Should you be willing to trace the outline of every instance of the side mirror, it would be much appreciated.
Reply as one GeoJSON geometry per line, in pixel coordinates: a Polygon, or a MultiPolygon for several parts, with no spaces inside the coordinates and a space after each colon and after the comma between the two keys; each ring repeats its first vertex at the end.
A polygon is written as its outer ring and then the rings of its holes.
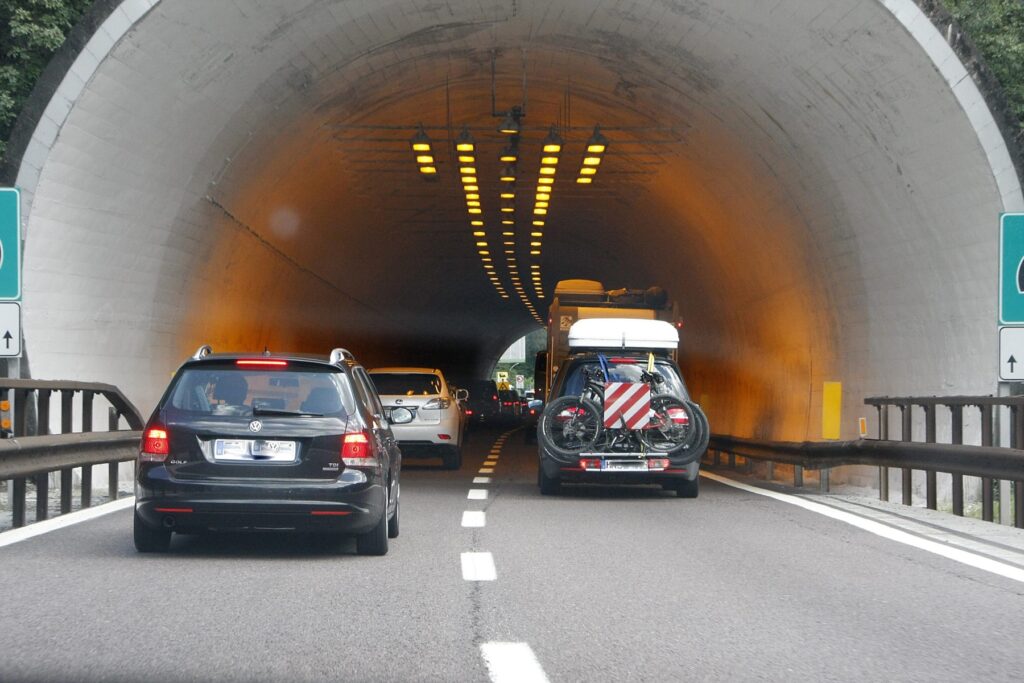
{"type": "Polygon", "coordinates": [[[412,412],[409,409],[402,407],[392,409],[390,417],[390,422],[393,424],[406,424],[412,422],[413,418],[412,412]]]}
{"type": "Polygon", "coordinates": [[[457,389],[455,393],[455,398],[459,401],[464,401],[469,399],[469,392],[465,389],[457,389]]]}

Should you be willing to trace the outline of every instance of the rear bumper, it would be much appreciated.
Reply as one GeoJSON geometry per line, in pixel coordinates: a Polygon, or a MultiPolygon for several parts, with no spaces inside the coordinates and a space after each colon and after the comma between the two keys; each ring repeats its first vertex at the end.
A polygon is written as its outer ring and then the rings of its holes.
{"type": "Polygon", "coordinates": [[[460,421],[455,418],[436,423],[420,424],[392,425],[392,431],[403,452],[406,444],[446,446],[458,445],[460,441],[460,421]],[[447,434],[451,439],[441,439],[440,434],[447,434]]]}
{"type": "Polygon", "coordinates": [[[153,528],[169,528],[179,532],[214,529],[233,530],[291,530],[360,533],[370,530],[384,515],[384,488],[380,478],[351,470],[344,471],[338,479],[321,482],[296,481],[253,484],[234,482],[171,480],[162,466],[144,470],[136,482],[136,511],[142,522],[153,528]]]}
{"type": "Polygon", "coordinates": [[[692,481],[698,477],[700,464],[699,460],[684,464],[671,465],[668,469],[657,471],[616,472],[583,470],[577,466],[559,462],[541,457],[540,465],[548,477],[572,483],[601,483],[618,485],[639,484],[671,484],[681,480],[692,481]]]}
{"type": "Polygon", "coordinates": [[[403,458],[429,458],[442,457],[458,448],[457,444],[453,441],[441,441],[437,442],[425,441],[399,441],[398,445],[401,451],[403,458]]]}

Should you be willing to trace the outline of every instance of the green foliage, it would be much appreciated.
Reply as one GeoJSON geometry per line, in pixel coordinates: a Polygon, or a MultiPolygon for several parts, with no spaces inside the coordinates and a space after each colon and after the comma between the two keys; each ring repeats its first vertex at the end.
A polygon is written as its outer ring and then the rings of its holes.
{"type": "Polygon", "coordinates": [[[23,104],[52,55],[63,43],[68,32],[85,10],[92,4],[92,0],[0,0],[0,159],[2,159],[8,137],[23,104]]]}
{"type": "Polygon", "coordinates": [[[966,32],[981,54],[989,68],[1000,82],[1011,108],[1019,120],[1024,124],[1024,2],[1020,0],[944,0],[946,6],[956,21],[966,32]]]}

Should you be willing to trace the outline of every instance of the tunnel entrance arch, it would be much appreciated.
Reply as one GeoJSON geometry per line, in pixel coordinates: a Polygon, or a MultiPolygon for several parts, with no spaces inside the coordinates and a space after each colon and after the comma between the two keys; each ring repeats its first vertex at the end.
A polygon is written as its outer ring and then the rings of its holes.
{"type": "MultiPolygon", "coordinates": [[[[560,124],[568,147],[544,229],[543,286],[571,276],[599,279],[613,286],[660,282],[681,302],[684,370],[721,431],[781,438],[815,438],[822,381],[842,380],[849,414],[866,393],[991,392],[994,286],[989,280],[998,212],[1020,208],[1020,187],[1010,154],[978,89],[926,15],[912,2],[789,1],[776,7],[714,8],[702,3],[642,2],[628,8],[582,2],[448,3],[445,7],[393,2],[339,3],[311,0],[241,9],[194,0],[119,4],[66,74],[23,153],[17,181],[26,195],[25,338],[36,375],[114,381],[142,406],[151,405],[169,370],[200,342],[228,348],[269,346],[311,351],[354,345],[369,364],[402,359],[480,374],[510,340],[535,323],[519,297],[501,300],[483,272],[453,164],[440,182],[423,182],[407,144],[418,125],[493,130],[489,97],[492,58],[501,108],[519,100],[522,72],[527,73],[529,144],[539,145],[551,124],[560,124]],[[584,144],[597,124],[610,142],[591,192],[572,185],[584,144]]],[[[525,229],[514,246],[528,264],[529,240],[525,229]]],[[[496,177],[502,170],[490,156],[481,171],[496,177]]],[[[533,189],[516,211],[530,211],[533,189]]],[[[545,301],[527,293],[537,312],[545,301]]]]}

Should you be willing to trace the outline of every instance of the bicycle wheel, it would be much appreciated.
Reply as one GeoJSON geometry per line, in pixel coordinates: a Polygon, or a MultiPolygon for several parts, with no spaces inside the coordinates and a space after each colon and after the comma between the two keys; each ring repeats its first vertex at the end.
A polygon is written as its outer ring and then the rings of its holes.
{"type": "Polygon", "coordinates": [[[546,447],[558,455],[573,456],[592,448],[601,432],[602,416],[600,409],[592,402],[577,396],[564,396],[547,405],[542,413],[540,434],[546,447]]]}
{"type": "Polygon", "coordinates": [[[649,451],[661,454],[670,455],[687,449],[695,443],[699,436],[701,428],[697,421],[699,420],[690,404],[668,394],[652,396],[651,403],[652,414],[648,425],[638,431],[640,438],[649,451]]]}

